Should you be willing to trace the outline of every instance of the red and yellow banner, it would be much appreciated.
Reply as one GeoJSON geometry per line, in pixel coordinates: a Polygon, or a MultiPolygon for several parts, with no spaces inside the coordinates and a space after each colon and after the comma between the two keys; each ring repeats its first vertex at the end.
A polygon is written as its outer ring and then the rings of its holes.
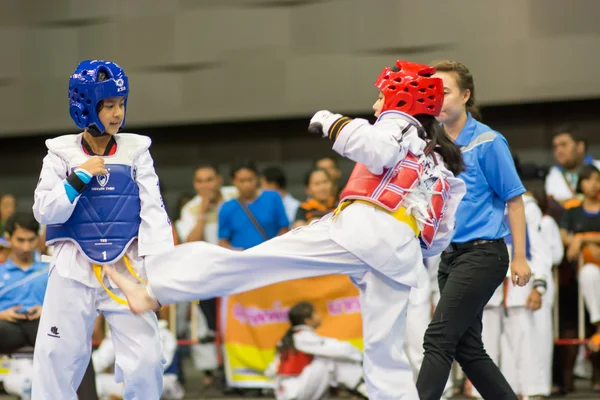
{"type": "Polygon", "coordinates": [[[326,276],[285,282],[224,298],[221,302],[221,314],[225,369],[229,384],[234,387],[269,387],[273,384],[262,374],[274,358],[276,345],[290,326],[287,315],[289,308],[301,301],[311,302],[322,316],[322,325],[318,330],[319,334],[350,342],[362,350],[362,328],[358,288],[353,285],[348,277],[340,275],[326,276]]]}

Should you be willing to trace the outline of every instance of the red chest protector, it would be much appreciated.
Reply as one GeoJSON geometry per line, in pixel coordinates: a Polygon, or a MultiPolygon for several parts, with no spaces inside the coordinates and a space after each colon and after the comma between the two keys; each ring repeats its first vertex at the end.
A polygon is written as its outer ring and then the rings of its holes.
{"type": "MultiPolygon", "coordinates": [[[[361,200],[370,202],[392,212],[403,206],[405,199],[420,182],[419,178],[424,172],[424,166],[419,157],[410,153],[393,168],[387,169],[381,174],[377,175],[370,172],[367,167],[361,164],[356,164],[346,186],[341,195],[341,201],[350,200],[361,200]]],[[[428,190],[431,195],[431,200],[428,206],[428,212],[420,237],[426,247],[430,248],[445,210],[448,197],[449,185],[446,180],[437,178],[428,190]]]]}
{"type": "Polygon", "coordinates": [[[284,353],[280,354],[279,366],[278,371],[278,375],[287,376],[296,376],[301,374],[305,367],[309,365],[313,361],[314,357],[313,355],[307,354],[292,348],[284,353]]]}

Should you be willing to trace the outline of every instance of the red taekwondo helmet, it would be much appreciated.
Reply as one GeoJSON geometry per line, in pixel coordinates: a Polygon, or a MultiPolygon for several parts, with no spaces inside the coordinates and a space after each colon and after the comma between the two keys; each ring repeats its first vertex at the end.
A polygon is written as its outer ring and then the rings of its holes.
{"type": "Polygon", "coordinates": [[[396,60],[396,66],[392,68],[386,67],[382,72],[374,85],[380,89],[384,96],[384,104],[381,112],[392,110],[400,111],[413,116],[420,114],[424,114],[436,116],[440,113],[442,107],[444,95],[443,83],[440,78],[431,78],[436,71],[435,67],[401,60],[396,60]]]}

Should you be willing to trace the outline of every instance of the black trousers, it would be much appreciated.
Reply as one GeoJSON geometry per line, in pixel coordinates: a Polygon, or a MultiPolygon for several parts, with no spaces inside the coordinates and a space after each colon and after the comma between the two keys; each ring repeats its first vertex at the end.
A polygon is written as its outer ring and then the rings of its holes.
{"type": "Polygon", "coordinates": [[[424,358],[417,382],[417,388],[421,400],[440,400],[450,372],[453,359],[457,360],[468,377],[485,400],[516,400],[517,397],[498,368],[486,353],[482,341],[482,322],[483,308],[506,276],[510,258],[503,240],[476,245],[453,245],[443,253],[438,275],[441,297],[424,338],[424,358]]]}
{"type": "Polygon", "coordinates": [[[217,298],[210,298],[212,299],[200,300],[200,308],[206,318],[208,329],[216,333],[217,319],[217,298]]]}
{"type": "MultiPolygon", "coordinates": [[[[29,346],[35,347],[35,342],[39,324],[39,319],[28,321],[20,321],[15,323],[4,320],[0,321],[0,353],[9,354],[22,347],[29,346]]],[[[98,400],[96,387],[95,374],[92,363],[91,358],[77,393],[79,400],[98,400]]]]}

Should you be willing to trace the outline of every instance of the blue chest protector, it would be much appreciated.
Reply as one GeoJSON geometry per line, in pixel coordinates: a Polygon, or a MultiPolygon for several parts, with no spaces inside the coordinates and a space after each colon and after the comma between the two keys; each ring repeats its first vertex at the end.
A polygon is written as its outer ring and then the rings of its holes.
{"type": "MultiPolygon", "coordinates": [[[[508,247],[510,252],[510,259],[512,260],[514,257],[514,245],[513,240],[512,233],[509,233],[504,239],[504,240],[508,247]]],[[[526,257],[529,261],[531,259],[530,242],[527,226],[526,227],[526,243],[525,243],[526,257]]],[[[509,229],[510,229],[509,218],[508,220],[508,215],[504,214],[504,222],[509,229]]]]}
{"type": "Polygon", "coordinates": [[[91,262],[102,264],[107,264],[115,262],[123,256],[131,242],[137,238],[141,221],[140,214],[140,206],[139,189],[133,175],[132,166],[120,164],[107,164],[106,169],[110,172],[106,175],[93,177],[81,195],[75,208],[69,220],[62,224],[48,225],[46,234],[48,243],[67,240],[74,242],[91,262]]]}

